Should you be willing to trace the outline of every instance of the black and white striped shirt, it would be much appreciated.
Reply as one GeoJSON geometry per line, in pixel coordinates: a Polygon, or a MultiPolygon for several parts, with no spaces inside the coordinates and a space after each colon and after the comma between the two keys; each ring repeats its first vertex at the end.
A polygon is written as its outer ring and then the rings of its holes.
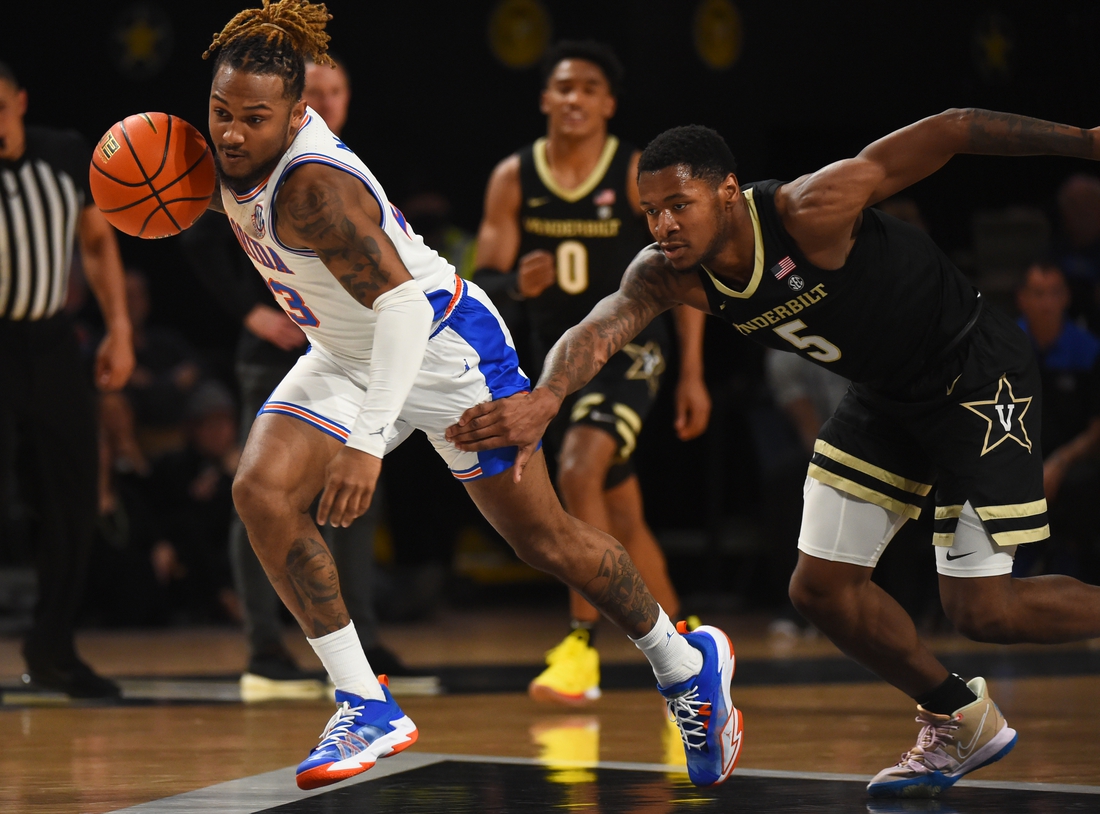
{"type": "Polygon", "coordinates": [[[65,304],[70,266],[82,208],[91,201],[88,183],[89,148],[77,133],[35,127],[27,127],[25,154],[17,161],[0,161],[0,320],[35,321],[55,315],[65,304]]]}

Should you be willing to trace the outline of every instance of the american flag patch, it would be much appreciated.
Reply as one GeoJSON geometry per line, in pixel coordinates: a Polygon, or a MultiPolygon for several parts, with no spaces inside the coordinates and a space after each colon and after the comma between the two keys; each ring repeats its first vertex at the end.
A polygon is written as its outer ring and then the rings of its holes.
{"type": "Polygon", "coordinates": [[[796,268],[796,264],[788,255],[771,268],[771,272],[777,280],[782,280],[796,268]]]}
{"type": "Polygon", "coordinates": [[[593,201],[596,206],[614,206],[616,199],[615,189],[608,189],[603,189],[596,194],[593,201]]]}

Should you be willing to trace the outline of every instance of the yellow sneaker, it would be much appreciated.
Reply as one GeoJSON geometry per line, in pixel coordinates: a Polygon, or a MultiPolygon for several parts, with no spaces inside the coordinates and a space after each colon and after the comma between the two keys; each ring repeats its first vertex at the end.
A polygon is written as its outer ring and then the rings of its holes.
{"type": "Polygon", "coordinates": [[[599,698],[601,694],[599,686],[600,677],[598,652],[589,644],[589,631],[582,629],[573,630],[560,644],[546,653],[547,668],[530,683],[528,690],[530,696],[537,701],[574,705],[582,705],[599,698]]]}

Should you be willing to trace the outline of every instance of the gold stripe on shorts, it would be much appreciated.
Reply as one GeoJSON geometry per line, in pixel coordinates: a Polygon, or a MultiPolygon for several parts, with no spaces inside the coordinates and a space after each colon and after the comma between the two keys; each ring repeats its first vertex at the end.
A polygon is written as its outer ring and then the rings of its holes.
{"type": "Polygon", "coordinates": [[[808,475],[818,481],[827,484],[847,493],[900,515],[913,519],[918,519],[921,510],[919,506],[908,504],[827,470],[811,462],[808,469],[808,475]]]}
{"type": "Polygon", "coordinates": [[[980,507],[975,509],[978,515],[983,521],[1027,517],[1042,514],[1047,511],[1047,502],[1045,498],[1027,503],[980,507]]]}
{"type": "Polygon", "coordinates": [[[948,506],[937,506],[935,510],[935,519],[938,520],[959,518],[963,509],[963,505],[952,505],[948,506]]]}
{"type": "Polygon", "coordinates": [[[899,489],[923,497],[929,493],[933,486],[908,479],[862,460],[818,438],[815,442],[814,452],[822,455],[844,465],[873,477],[899,489]]]}
{"type": "Polygon", "coordinates": [[[993,540],[1000,546],[1012,546],[1044,540],[1050,536],[1049,524],[1038,528],[995,533],[991,535],[993,540]]]}

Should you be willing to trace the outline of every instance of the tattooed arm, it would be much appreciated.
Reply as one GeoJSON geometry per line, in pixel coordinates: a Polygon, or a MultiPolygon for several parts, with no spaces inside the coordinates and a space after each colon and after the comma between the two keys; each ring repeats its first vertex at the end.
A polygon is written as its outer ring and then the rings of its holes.
{"type": "Polygon", "coordinates": [[[557,412],[566,396],[587,384],[608,360],[662,312],[685,300],[684,293],[694,275],[678,278],[656,246],[641,251],[628,268],[618,291],[600,301],[583,321],[565,333],[548,354],[539,383],[532,392],[478,405],[464,412],[458,423],[447,429],[446,437],[460,449],[475,451],[510,446],[520,446],[513,477],[518,481],[525,465],[550,421],[557,412]]]}
{"type": "Polygon", "coordinates": [[[433,308],[404,265],[395,247],[380,226],[382,214],[378,203],[360,180],[336,168],[319,164],[307,164],[295,170],[279,191],[275,204],[274,226],[284,244],[312,249],[348,293],[365,308],[374,310],[375,322],[368,388],[363,404],[343,448],[328,465],[324,490],[318,508],[318,523],[347,526],[369,508],[388,441],[394,437],[393,426],[420,370],[433,319],[433,308]]]}
{"type": "Polygon", "coordinates": [[[380,294],[412,279],[392,243],[380,226],[382,215],[377,201],[360,180],[343,171],[321,164],[306,164],[294,170],[277,193],[275,226],[280,240],[288,246],[313,250],[352,297],[364,306],[371,307],[380,294]]]}
{"type": "Polygon", "coordinates": [[[918,121],[870,144],[854,158],[838,161],[781,187],[776,194],[776,206],[784,225],[811,262],[823,268],[837,268],[843,265],[861,223],[861,212],[866,208],[889,197],[937,171],[954,155],[967,154],[1011,156],[1054,155],[1100,159],[1100,139],[1098,131],[1072,127],[1022,116],[977,109],[954,109],[918,121]]]}

